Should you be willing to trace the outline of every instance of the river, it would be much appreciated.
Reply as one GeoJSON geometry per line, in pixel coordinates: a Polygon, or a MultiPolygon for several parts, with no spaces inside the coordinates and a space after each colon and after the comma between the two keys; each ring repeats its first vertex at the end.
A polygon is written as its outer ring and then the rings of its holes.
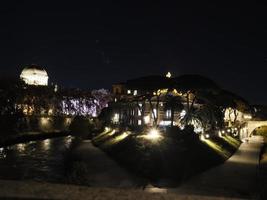
{"type": "Polygon", "coordinates": [[[27,143],[18,144],[2,148],[0,148],[0,179],[23,180],[28,180],[41,181],[62,183],[65,182],[66,178],[64,163],[64,156],[66,152],[72,143],[74,138],[70,136],[65,137],[55,138],[49,139],[36,141],[32,141],[27,143]]]}

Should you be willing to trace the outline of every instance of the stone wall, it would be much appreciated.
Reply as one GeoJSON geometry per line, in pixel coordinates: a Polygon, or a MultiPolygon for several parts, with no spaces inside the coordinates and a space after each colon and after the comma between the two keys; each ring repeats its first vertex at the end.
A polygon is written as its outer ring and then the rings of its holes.
{"type": "Polygon", "coordinates": [[[53,116],[51,117],[44,117],[28,116],[30,117],[26,117],[26,119],[23,125],[23,129],[24,129],[27,131],[38,131],[47,132],[60,131],[64,131],[68,130],[69,126],[73,119],[72,117],[53,116]]]}

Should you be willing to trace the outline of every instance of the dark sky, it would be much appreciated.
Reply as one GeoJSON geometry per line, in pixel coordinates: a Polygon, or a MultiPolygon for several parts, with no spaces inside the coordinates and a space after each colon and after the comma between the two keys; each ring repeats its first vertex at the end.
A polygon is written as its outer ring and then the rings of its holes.
{"type": "Polygon", "coordinates": [[[97,1],[93,4],[89,1],[82,3],[76,0],[69,3],[57,1],[21,1],[1,1],[0,10],[0,74],[7,76],[18,76],[24,65],[34,63],[44,67],[48,71],[51,81],[69,87],[96,88],[110,88],[112,83],[150,74],[163,74],[170,70],[174,75],[180,75],[188,73],[201,74],[213,79],[223,87],[233,91],[243,96],[253,103],[267,103],[266,87],[267,83],[267,24],[267,7],[263,4],[199,4],[184,5],[161,3],[152,3],[146,4],[136,1],[123,1],[126,3],[115,3],[111,1],[97,1]]]}

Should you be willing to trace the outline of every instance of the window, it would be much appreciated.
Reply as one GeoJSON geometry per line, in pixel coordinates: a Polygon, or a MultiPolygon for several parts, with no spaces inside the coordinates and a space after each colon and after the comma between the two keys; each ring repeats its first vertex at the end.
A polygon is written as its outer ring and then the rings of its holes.
{"type": "Polygon", "coordinates": [[[154,108],[153,110],[152,117],[154,112],[155,117],[157,117],[157,109],[154,108]]]}
{"type": "Polygon", "coordinates": [[[137,94],[137,90],[134,90],[133,93],[134,96],[138,95],[137,94]]]}
{"type": "Polygon", "coordinates": [[[117,113],[115,113],[113,118],[113,122],[116,123],[120,122],[119,121],[119,114],[117,113]]]}
{"type": "Polygon", "coordinates": [[[167,110],[166,113],[166,118],[169,118],[167,119],[171,118],[171,110],[167,110]]]}

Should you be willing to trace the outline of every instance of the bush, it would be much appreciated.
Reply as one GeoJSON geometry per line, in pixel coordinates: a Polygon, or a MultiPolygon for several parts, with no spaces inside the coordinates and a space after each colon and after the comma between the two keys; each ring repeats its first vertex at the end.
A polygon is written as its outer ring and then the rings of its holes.
{"type": "Polygon", "coordinates": [[[70,125],[69,129],[73,135],[75,135],[83,137],[87,137],[91,138],[92,136],[93,124],[88,118],[80,116],[76,116],[78,117],[75,117],[70,125]]]}

